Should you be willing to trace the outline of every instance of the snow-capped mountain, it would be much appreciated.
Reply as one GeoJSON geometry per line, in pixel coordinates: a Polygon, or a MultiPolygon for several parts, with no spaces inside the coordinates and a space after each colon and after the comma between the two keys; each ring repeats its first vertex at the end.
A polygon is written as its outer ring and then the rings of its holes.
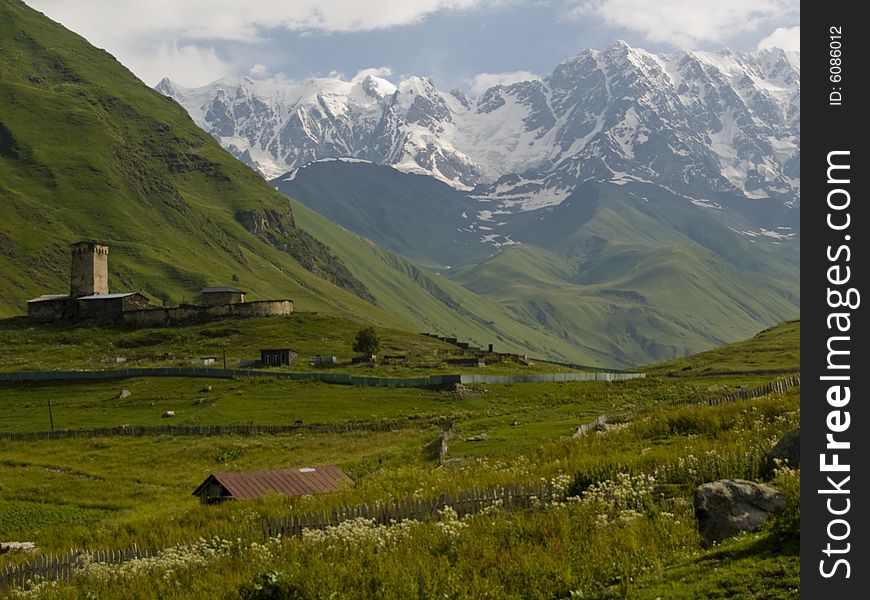
{"type": "Polygon", "coordinates": [[[315,79],[300,85],[280,85],[247,79],[225,78],[202,88],[186,89],[165,79],[156,88],[181,103],[198,123],[227,149],[271,178],[323,158],[351,157],[435,177],[484,200],[497,200],[504,206],[527,210],[560,202],[584,180],[648,181],[703,203],[720,191],[756,198],[777,198],[793,207],[799,202],[800,120],[800,54],[773,49],[746,53],[729,51],[653,54],[618,41],[602,51],[588,50],[562,63],[542,79],[492,87],[476,98],[438,90],[430,78],[410,77],[396,84],[371,75],[350,80],[315,79]]]}

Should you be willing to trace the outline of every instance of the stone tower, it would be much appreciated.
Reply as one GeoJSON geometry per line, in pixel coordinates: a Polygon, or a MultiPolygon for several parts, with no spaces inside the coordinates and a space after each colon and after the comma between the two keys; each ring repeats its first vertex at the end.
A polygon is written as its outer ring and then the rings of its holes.
{"type": "Polygon", "coordinates": [[[79,242],[71,245],[71,274],[70,297],[74,298],[99,294],[108,294],[108,246],[92,242],[79,242]]]}

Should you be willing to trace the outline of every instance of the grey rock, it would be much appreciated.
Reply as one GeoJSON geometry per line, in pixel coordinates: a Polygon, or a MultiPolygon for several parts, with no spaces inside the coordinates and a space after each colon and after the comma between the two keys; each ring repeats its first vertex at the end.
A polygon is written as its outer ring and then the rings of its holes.
{"type": "Polygon", "coordinates": [[[759,531],[769,516],[784,511],[786,503],[782,493],[769,486],[745,480],[720,480],[699,485],[694,492],[694,507],[700,533],[704,545],[709,546],[726,538],[745,532],[759,531]]]}
{"type": "Polygon", "coordinates": [[[170,418],[175,416],[175,411],[171,410],[167,410],[162,414],[162,418],[170,418]]]}
{"type": "Polygon", "coordinates": [[[768,460],[774,464],[778,460],[790,467],[794,469],[799,469],[800,465],[800,427],[788,432],[767,454],[768,460]]]}
{"type": "Polygon", "coordinates": [[[118,398],[120,399],[124,399],[130,396],[131,392],[127,389],[123,389],[119,394],[118,398]]]}

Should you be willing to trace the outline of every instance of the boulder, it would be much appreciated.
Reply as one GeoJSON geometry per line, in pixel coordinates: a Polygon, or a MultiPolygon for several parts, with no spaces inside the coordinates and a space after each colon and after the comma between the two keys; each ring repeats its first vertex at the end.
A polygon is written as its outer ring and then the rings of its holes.
{"type": "Polygon", "coordinates": [[[694,508],[703,545],[707,546],[743,532],[752,532],[760,530],[769,515],[780,513],[785,509],[786,503],[783,494],[770,486],[744,480],[720,480],[699,485],[694,491],[694,508]]]}
{"type": "Polygon", "coordinates": [[[126,389],[122,389],[118,397],[120,399],[124,399],[130,396],[131,392],[130,391],[126,389]]]}
{"type": "Polygon", "coordinates": [[[780,439],[767,455],[768,460],[774,464],[778,458],[783,463],[793,469],[799,469],[800,463],[800,426],[788,433],[780,439]]]}

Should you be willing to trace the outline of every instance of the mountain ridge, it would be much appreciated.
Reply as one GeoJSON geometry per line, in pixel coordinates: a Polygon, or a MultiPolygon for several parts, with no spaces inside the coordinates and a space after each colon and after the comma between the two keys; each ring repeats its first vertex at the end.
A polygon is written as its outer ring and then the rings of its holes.
{"type": "Polygon", "coordinates": [[[165,79],[155,89],[180,101],[197,122],[233,153],[271,178],[322,158],[352,157],[431,176],[501,206],[524,210],[559,203],[579,184],[590,179],[650,181],[697,200],[708,199],[712,192],[729,192],[748,198],[774,198],[793,206],[799,205],[800,54],[776,49],[743,53],[730,51],[653,54],[619,41],[602,51],[586,50],[562,62],[541,79],[491,87],[475,99],[457,91],[441,92],[430,78],[411,76],[395,84],[372,74],[347,81],[320,77],[298,85],[257,82],[249,78],[225,78],[201,88],[185,88],[165,79]]]}

